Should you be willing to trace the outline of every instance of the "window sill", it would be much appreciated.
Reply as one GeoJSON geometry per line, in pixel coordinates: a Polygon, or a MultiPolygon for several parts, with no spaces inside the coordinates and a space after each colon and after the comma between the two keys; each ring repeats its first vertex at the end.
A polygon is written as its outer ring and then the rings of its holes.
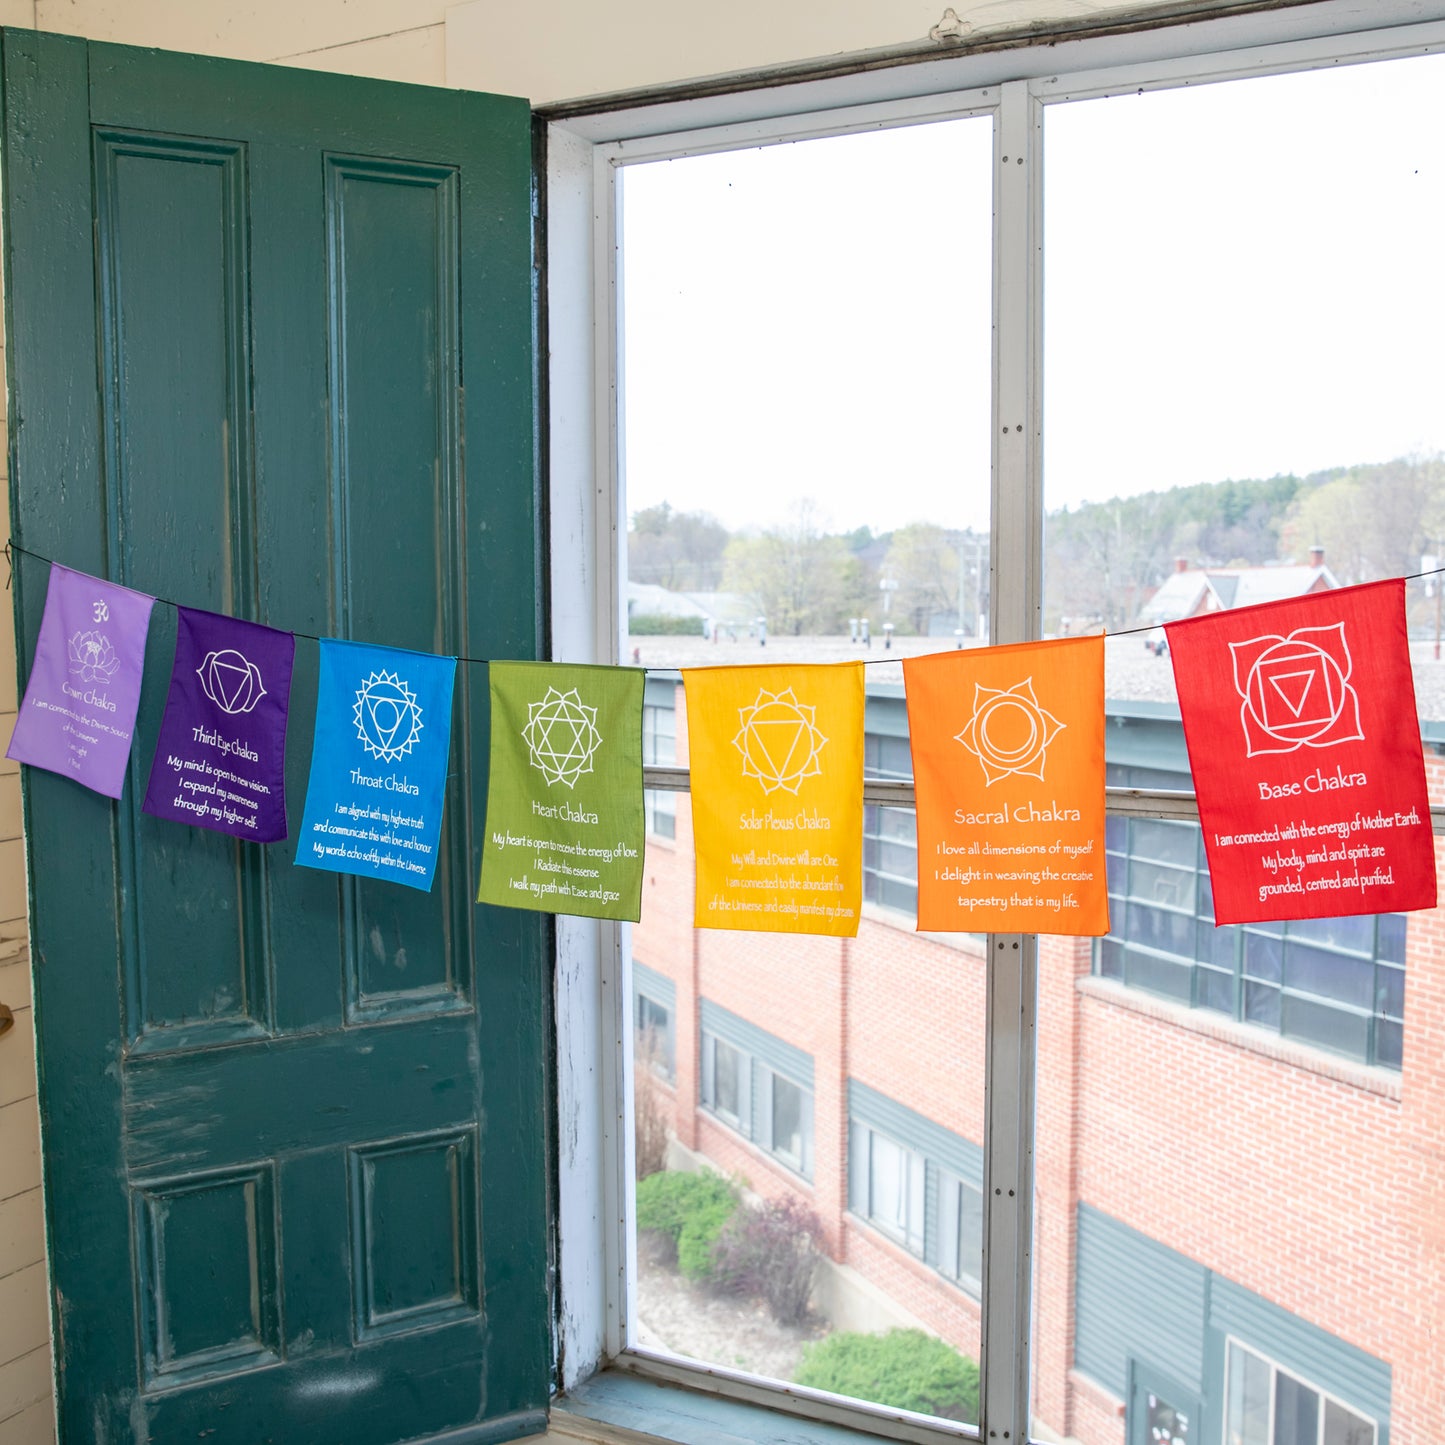
{"type": "Polygon", "coordinates": [[[1078,979],[1075,986],[1079,994],[1183,1029],[1395,1102],[1401,1099],[1401,1077],[1397,1072],[1335,1056],[1288,1038],[1204,1010],[1184,1006],[1107,979],[1087,975],[1078,979]]]}
{"type": "Polygon", "coordinates": [[[909,1413],[847,1404],[792,1386],[756,1383],[697,1365],[630,1353],[552,1402],[548,1428],[549,1437],[612,1445],[714,1445],[727,1441],[751,1445],[871,1445],[876,1440],[909,1441],[916,1445],[953,1445],[978,1439],[977,1430],[943,1425],[909,1413]]]}

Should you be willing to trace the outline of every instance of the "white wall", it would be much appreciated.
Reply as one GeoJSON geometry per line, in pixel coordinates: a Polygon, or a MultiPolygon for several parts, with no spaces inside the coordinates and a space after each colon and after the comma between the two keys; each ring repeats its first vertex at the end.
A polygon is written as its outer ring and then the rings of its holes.
{"type": "MultiPolygon", "coordinates": [[[[603,6],[588,0],[475,0],[449,7],[441,0],[112,0],[0,0],[0,24],[38,28],[103,40],[415,82],[462,86],[527,96],[537,103],[862,51],[922,43],[944,14],[941,0],[730,0],[684,7],[675,0],[628,0],[603,6]]],[[[15,1009],[16,1028],[0,1039],[0,1445],[42,1445],[54,1438],[49,1327],[45,1278],[34,1052],[17,769],[0,758],[0,1001],[15,1009]]],[[[955,11],[976,31],[1123,8],[1125,0],[955,0],[955,11]]],[[[0,753],[8,739],[16,707],[13,639],[0,624],[0,753]]],[[[0,536],[9,535],[5,500],[3,414],[0,409],[0,536]]]]}

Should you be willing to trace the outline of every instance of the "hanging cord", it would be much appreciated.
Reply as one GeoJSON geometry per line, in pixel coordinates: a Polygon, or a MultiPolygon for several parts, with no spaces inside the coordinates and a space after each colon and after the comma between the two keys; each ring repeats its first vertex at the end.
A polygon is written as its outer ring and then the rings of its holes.
{"type": "MultiPolygon", "coordinates": [[[[9,570],[6,581],[6,590],[10,590],[14,574],[14,554],[19,553],[55,565],[54,559],[21,545],[11,537],[4,545],[4,554],[9,570]]],[[[1148,624],[1104,633],[1107,638],[1118,638],[1156,632],[1163,624],[1148,624]]],[[[1445,565],[1437,568],[1405,575],[1398,580],[1413,581],[1445,574],[1445,565]]],[[[642,672],[664,674],[683,670],[677,667],[637,665],[642,672]]],[[[879,665],[901,661],[901,656],[891,657],[876,657],[861,659],[863,665],[879,665]]],[[[491,659],[457,656],[456,662],[487,666],[491,659]]],[[[319,642],[326,640],[315,634],[292,630],[293,636],[319,642]]],[[[176,608],[186,605],[158,595],[154,601],[176,608]]],[[[1094,634],[1082,633],[1075,635],[1081,637],[1094,634]]],[[[620,666],[634,666],[624,663],[620,666]]]]}

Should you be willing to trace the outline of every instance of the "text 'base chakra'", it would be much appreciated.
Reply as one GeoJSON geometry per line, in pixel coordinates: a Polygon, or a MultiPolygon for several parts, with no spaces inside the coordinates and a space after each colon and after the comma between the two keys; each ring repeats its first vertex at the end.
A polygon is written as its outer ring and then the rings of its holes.
{"type": "Polygon", "coordinates": [[[974,713],[955,739],[978,758],[988,786],[1010,775],[1031,776],[1043,781],[1047,747],[1065,725],[1039,704],[1029,677],[1007,689],[992,689],[976,683],[974,713]]]}
{"type": "Polygon", "coordinates": [[[382,671],[371,674],[357,692],[354,715],[359,737],[366,751],[384,762],[394,762],[411,752],[423,728],[422,711],[414,694],[398,674],[382,671]]]}
{"type": "Polygon", "coordinates": [[[603,739],[596,726],[597,707],[584,705],[576,688],[562,692],[550,687],[542,701],[529,704],[528,721],[521,734],[529,749],[531,764],[540,771],[549,784],[559,783],[573,788],[581,775],[593,772],[593,759],[603,739]]]}
{"type": "Polygon", "coordinates": [[[733,741],[743,756],[743,776],[757,778],[765,794],[780,790],[796,794],[805,778],[821,775],[820,753],[828,740],[815,726],[816,706],[799,703],[791,688],[775,694],[761,688],[753,705],[739,708],[740,728],[733,741]]]}

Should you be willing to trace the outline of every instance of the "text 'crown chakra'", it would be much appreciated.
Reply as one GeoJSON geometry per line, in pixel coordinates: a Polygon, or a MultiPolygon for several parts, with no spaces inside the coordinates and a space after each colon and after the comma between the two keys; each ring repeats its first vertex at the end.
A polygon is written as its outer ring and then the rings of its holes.
{"type": "Polygon", "coordinates": [[[579,777],[593,771],[593,758],[603,740],[595,724],[599,708],[583,704],[576,688],[563,693],[550,686],[542,701],[529,704],[528,719],[521,735],[528,746],[531,764],[540,771],[549,784],[560,783],[573,788],[579,777]]]}
{"type": "Polygon", "coordinates": [[[228,714],[250,713],[265,694],[259,669],[242,654],[233,648],[208,653],[197,671],[203,692],[209,700],[228,714]]]}
{"type": "Polygon", "coordinates": [[[988,786],[1010,775],[1027,775],[1043,781],[1047,747],[1065,725],[1039,704],[1029,677],[1007,689],[992,689],[976,683],[973,715],[955,739],[979,759],[988,786]]]}
{"type": "Polygon", "coordinates": [[[1352,662],[1342,622],[1328,626],[1297,629],[1286,637],[1270,633],[1231,645],[1236,689],[1242,699],[1240,715],[1248,756],[1293,751],[1303,746],[1324,747],[1363,739],[1357,694],[1351,684],[1352,662]]]}
{"type": "Polygon", "coordinates": [[[828,740],[815,726],[816,706],[799,703],[791,688],[775,694],[761,688],[753,705],[739,708],[741,726],[733,741],[743,756],[743,775],[759,780],[765,794],[780,790],[796,794],[804,778],[821,775],[820,753],[828,740]]]}
{"type": "Polygon", "coordinates": [[[359,737],[366,751],[384,762],[395,762],[412,750],[423,727],[421,709],[414,694],[398,674],[382,671],[371,673],[357,693],[354,714],[359,737]]]}

